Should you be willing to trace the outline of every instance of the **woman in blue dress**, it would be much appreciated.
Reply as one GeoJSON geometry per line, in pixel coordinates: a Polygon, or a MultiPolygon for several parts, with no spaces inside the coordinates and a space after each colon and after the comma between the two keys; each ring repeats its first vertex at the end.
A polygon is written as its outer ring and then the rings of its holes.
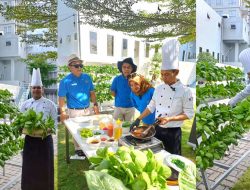
{"type": "MultiPolygon", "coordinates": [[[[134,107],[141,113],[144,111],[152,98],[154,92],[154,88],[152,86],[143,76],[136,73],[133,73],[128,76],[129,81],[129,85],[131,88],[131,97],[133,104],[134,107]]],[[[153,112],[153,113],[142,119],[144,125],[149,125],[154,123],[155,119],[155,112],[153,112]]]]}

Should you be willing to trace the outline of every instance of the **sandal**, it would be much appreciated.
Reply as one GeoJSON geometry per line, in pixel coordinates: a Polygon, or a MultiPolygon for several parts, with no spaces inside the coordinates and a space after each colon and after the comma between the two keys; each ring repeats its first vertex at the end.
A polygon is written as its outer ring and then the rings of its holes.
{"type": "Polygon", "coordinates": [[[84,152],[81,150],[75,150],[75,154],[77,154],[79,156],[85,156],[84,152]]]}

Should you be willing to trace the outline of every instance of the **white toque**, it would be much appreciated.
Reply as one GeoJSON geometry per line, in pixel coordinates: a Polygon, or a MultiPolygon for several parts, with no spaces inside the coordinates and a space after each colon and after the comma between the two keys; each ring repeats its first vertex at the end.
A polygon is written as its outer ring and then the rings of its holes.
{"type": "Polygon", "coordinates": [[[171,38],[166,40],[162,48],[162,63],[161,70],[168,70],[179,69],[179,51],[180,45],[179,41],[175,38],[171,38]]]}
{"type": "Polygon", "coordinates": [[[248,49],[244,49],[239,55],[239,59],[242,64],[243,67],[245,72],[248,73],[250,72],[250,48],[246,48],[248,49]]]}
{"type": "Polygon", "coordinates": [[[32,76],[31,85],[32,86],[43,86],[41,78],[40,68],[37,69],[33,68],[32,76]]]}

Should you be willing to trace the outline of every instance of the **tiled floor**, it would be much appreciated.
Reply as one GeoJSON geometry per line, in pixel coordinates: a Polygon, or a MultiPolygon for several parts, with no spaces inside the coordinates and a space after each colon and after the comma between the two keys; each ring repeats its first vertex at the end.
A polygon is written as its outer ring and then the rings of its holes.
{"type": "MultiPolygon", "coordinates": [[[[248,155],[235,169],[231,171],[227,177],[217,186],[215,190],[228,190],[232,188],[236,182],[241,176],[250,166],[250,155],[248,155]]],[[[245,153],[250,150],[250,141],[248,141],[240,140],[238,145],[237,146],[233,146],[230,148],[229,155],[224,157],[223,159],[218,162],[229,166],[231,165],[241,157],[245,153]]],[[[216,166],[214,166],[211,168],[206,170],[206,171],[210,184],[215,182],[225,171],[225,170],[216,166]]],[[[200,184],[197,189],[201,190],[205,190],[205,188],[204,184],[200,184]]],[[[248,133],[247,135],[246,133],[246,138],[250,140],[250,133],[248,133]]]]}
{"type": "MultiPolygon", "coordinates": [[[[21,153],[19,153],[10,160],[6,163],[8,163],[5,167],[5,174],[3,177],[3,168],[0,168],[0,190],[21,190],[21,172],[22,158],[21,153]],[[9,165],[10,164],[14,164],[19,166],[9,165]]],[[[53,135],[54,149],[54,153],[56,157],[57,154],[57,136],[55,135],[53,135]]]]}

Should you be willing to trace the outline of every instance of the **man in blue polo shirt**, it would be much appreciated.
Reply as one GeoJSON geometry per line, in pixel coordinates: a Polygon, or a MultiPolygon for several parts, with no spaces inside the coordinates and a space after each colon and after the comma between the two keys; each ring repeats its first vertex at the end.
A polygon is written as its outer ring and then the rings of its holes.
{"type": "Polygon", "coordinates": [[[127,58],[122,61],[119,61],[117,66],[119,70],[122,74],[115,77],[112,83],[111,88],[111,92],[112,94],[115,98],[115,102],[114,119],[117,120],[118,118],[124,121],[131,121],[133,118],[135,110],[134,109],[131,97],[130,98],[131,90],[131,89],[128,82],[128,78],[127,78],[131,73],[136,72],[137,68],[137,67],[133,62],[132,58],[127,58]]]}
{"type": "MultiPolygon", "coordinates": [[[[71,72],[70,74],[63,78],[60,82],[58,95],[59,97],[59,106],[61,115],[60,116],[62,122],[69,117],[74,117],[88,115],[92,114],[90,108],[89,110],[90,104],[90,100],[93,102],[95,114],[99,114],[99,111],[93,84],[91,77],[87,74],[83,73],[82,72],[83,65],[81,60],[75,55],[71,55],[68,62],[68,66],[71,72]],[[65,98],[67,101],[68,114],[66,114],[65,109],[65,98]]],[[[80,149],[78,144],[74,140],[75,151],[78,156],[83,156],[83,152],[80,149]]]]}

